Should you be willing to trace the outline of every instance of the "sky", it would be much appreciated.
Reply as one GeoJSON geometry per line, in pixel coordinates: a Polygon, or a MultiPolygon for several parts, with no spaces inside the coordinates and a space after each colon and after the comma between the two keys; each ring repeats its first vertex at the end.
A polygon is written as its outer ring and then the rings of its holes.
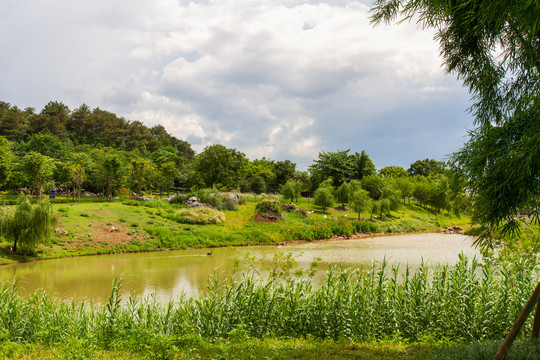
{"type": "Polygon", "coordinates": [[[129,121],[140,121],[150,127],[161,123],[172,135],[189,142],[198,154],[211,144],[221,144],[241,151],[251,160],[263,157],[296,162],[298,170],[306,170],[320,152],[348,150],[352,153],[365,150],[377,168],[394,165],[406,168],[416,160],[428,158],[444,160],[466,142],[467,129],[472,129],[472,117],[468,112],[470,96],[453,74],[445,74],[433,32],[413,23],[372,26],[369,21],[370,1],[329,0],[325,1],[279,0],[92,0],[20,0],[3,2],[0,17],[0,41],[3,50],[0,59],[0,100],[22,108],[33,107],[38,113],[49,101],[60,101],[73,110],[82,104],[113,112],[129,121]]]}

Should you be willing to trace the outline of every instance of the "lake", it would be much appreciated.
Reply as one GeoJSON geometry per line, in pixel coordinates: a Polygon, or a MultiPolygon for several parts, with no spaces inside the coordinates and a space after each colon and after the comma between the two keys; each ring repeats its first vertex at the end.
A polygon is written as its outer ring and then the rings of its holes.
{"type": "Polygon", "coordinates": [[[183,293],[189,296],[196,296],[206,288],[208,279],[215,271],[222,276],[230,275],[234,267],[234,259],[242,259],[247,252],[254,256],[270,258],[277,252],[292,253],[299,266],[307,268],[314,258],[321,258],[315,282],[322,280],[329,266],[341,264],[345,267],[368,269],[372,262],[379,263],[385,259],[391,265],[399,265],[403,269],[408,265],[415,269],[423,262],[431,265],[440,264],[455,264],[458,259],[458,254],[463,253],[467,256],[481,258],[480,254],[472,245],[472,238],[462,235],[452,234],[427,233],[387,236],[383,236],[344,240],[321,241],[282,246],[255,246],[251,247],[181,250],[145,253],[120,254],[66,258],[0,266],[0,281],[12,281],[16,275],[19,280],[18,288],[21,295],[26,295],[40,288],[59,298],[92,299],[98,303],[106,302],[110,294],[113,278],[123,276],[122,294],[136,293],[143,296],[155,293],[160,302],[166,302],[183,293]],[[212,250],[212,255],[207,255],[212,250]]]}

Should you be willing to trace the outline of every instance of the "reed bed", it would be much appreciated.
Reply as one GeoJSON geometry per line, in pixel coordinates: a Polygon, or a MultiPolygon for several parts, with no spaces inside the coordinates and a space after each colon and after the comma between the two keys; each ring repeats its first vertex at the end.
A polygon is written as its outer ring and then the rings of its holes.
{"type": "MultiPolygon", "coordinates": [[[[537,273],[527,261],[486,265],[462,256],[456,266],[421,267],[416,270],[391,268],[384,263],[365,271],[334,268],[329,271],[325,282],[315,288],[310,279],[261,279],[249,274],[238,280],[210,278],[207,293],[197,298],[181,297],[164,305],[159,303],[155,296],[140,298],[132,296],[122,303],[119,294],[121,281],[114,282],[109,302],[103,305],[60,301],[44,293],[37,293],[25,299],[16,294],[16,284],[3,283],[0,289],[0,341],[9,341],[50,345],[73,342],[85,348],[118,349],[166,354],[179,347],[199,341],[214,341],[224,339],[281,337],[292,338],[310,338],[364,342],[386,340],[420,342],[460,342],[504,338],[537,281],[537,273]]],[[[524,332],[530,332],[530,324],[524,332]]]]}

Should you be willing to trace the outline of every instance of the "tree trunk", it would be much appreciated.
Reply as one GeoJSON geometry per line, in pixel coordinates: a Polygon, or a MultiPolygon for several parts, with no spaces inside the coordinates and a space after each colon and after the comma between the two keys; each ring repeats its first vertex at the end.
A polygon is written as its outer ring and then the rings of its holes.
{"type": "MultiPolygon", "coordinates": [[[[511,346],[518,335],[519,331],[526,321],[529,315],[540,300],[540,281],[537,286],[529,300],[518,317],[512,328],[494,358],[494,360],[502,360],[505,356],[511,346]]],[[[538,328],[535,330],[533,325],[533,337],[538,335],[538,328]]],[[[538,318],[535,316],[535,325],[538,327],[538,318]]],[[[536,315],[538,315],[539,311],[537,307],[536,315]]]]}

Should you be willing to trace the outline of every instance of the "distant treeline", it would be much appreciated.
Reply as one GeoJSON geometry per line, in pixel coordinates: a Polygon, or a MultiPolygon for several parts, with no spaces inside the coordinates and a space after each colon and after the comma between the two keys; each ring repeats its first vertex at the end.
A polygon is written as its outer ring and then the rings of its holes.
{"type": "MultiPolygon", "coordinates": [[[[322,184],[330,184],[337,188],[344,183],[361,180],[367,177],[373,182],[373,176],[380,178],[405,178],[437,176],[445,176],[448,172],[444,163],[428,159],[415,161],[406,171],[403,167],[390,166],[377,170],[366,152],[349,154],[349,150],[320,153],[307,172],[297,171],[296,164],[288,160],[277,161],[265,158],[250,160],[240,151],[217,144],[206,147],[200,154],[196,154],[189,143],[168,133],[162,125],[149,127],[138,121],[129,121],[111,112],[97,108],[92,110],[85,104],[74,110],[59,102],[50,102],[37,114],[33,108],[20,109],[5,102],[0,102],[0,190],[17,192],[21,189],[31,189],[35,193],[41,194],[43,190],[60,189],[101,193],[112,198],[123,187],[139,195],[147,191],[161,191],[169,193],[171,189],[216,188],[223,190],[237,189],[243,192],[267,193],[277,193],[289,179],[301,184],[301,190],[316,190],[322,184]]],[[[414,196],[407,191],[402,191],[402,195],[414,196]]]]}

